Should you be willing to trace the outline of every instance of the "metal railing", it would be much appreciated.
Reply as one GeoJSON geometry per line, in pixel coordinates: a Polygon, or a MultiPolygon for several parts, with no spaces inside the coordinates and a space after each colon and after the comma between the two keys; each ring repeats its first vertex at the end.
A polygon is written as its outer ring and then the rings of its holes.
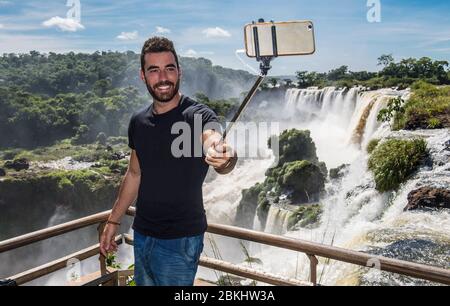
{"type": "MultiPolygon", "coordinates": [[[[199,264],[204,267],[275,285],[290,285],[303,286],[317,285],[317,273],[318,257],[325,258],[369,268],[375,268],[383,271],[395,273],[444,284],[450,285],[450,270],[442,268],[368,254],[337,247],[245,229],[227,225],[210,224],[206,232],[210,233],[254,242],[299,252],[306,254],[310,261],[310,278],[308,282],[300,280],[287,278],[239,266],[213,258],[201,257],[199,264]]],[[[99,254],[101,277],[87,284],[91,285],[108,284],[123,285],[123,275],[130,275],[131,271],[118,271],[110,272],[106,269],[105,258],[99,253],[99,243],[88,248],[64,257],[41,266],[7,278],[21,285],[64,268],[69,259],[75,258],[81,261],[99,254]]],[[[98,228],[99,234],[103,231],[103,227],[111,211],[107,211],[10,239],[0,242],[0,254],[11,250],[95,224],[100,224],[98,228]]],[[[116,236],[116,242],[120,244],[124,243],[132,245],[134,240],[128,235],[124,234],[116,236]]],[[[127,211],[127,215],[132,216],[136,215],[133,207],[127,211]]]]}

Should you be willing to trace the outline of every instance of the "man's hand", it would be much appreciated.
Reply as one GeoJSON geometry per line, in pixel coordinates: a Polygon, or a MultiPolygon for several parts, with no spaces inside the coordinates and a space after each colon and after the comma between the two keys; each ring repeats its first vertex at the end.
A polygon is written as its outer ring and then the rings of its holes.
{"type": "Polygon", "coordinates": [[[206,130],[202,135],[202,139],[203,145],[206,155],[205,162],[216,170],[217,173],[222,174],[227,174],[233,170],[236,164],[237,160],[237,155],[235,151],[226,142],[222,140],[222,135],[214,130],[206,130]]]}
{"type": "Polygon", "coordinates": [[[100,252],[106,257],[109,252],[116,252],[118,248],[116,241],[115,243],[115,238],[117,233],[118,227],[118,225],[110,224],[106,224],[106,225],[100,239],[100,252]]]}
{"type": "Polygon", "coordinates": [[[218,141],[213,143],[207,152],[205,161],[211,166],[220,171],[226,168],[230,161],[235,155],[231,147],[227,143],[218,141]]]}

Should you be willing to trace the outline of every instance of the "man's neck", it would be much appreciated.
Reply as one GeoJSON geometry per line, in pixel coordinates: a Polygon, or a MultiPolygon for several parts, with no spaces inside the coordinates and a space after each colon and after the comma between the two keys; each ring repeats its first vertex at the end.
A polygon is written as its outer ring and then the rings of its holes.
{"type": "Polygon", "coordinates": [[[175,108],[179,105],[181,98],[181,96],[179,92],[174,96],[174,98],[168,102],[161,102],[155,99],[154,98],[153,108],[153,112],[156,114],[163,114],[168,112],[175,108]]]}

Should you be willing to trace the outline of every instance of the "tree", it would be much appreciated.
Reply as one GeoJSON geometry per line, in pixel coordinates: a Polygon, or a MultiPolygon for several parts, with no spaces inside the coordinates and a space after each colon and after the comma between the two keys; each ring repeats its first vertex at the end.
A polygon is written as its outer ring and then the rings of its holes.
{"type": "Polygon", "coordinates": [[[97,94],[98,96],[103,97],[104,97],[106,93],[110,88],[111,90],[111,80],[107,79],[100,79],[102,80],[98,80],[94,85],[94,90],[97,94]]]}
{"type": "Polygon", "coordinates": [[[343,79],[345,79],[349,76],[348,73],[348,66],[343,65],[343,66],[340,67],[336,69],[331,70],[327,75],[328,80],[335,81],[343,79]]]}
{"type": "Polygon", "coordinates": [[[286,87],[291,87],[292,83],[292,80],[290,79],[285,79],[283,80],[286,87]]]}
{"type": "Polygon", "coordinates": [[[270,78],[268,81],[269,84],[272,85],[273,89],[274,88],[278,85],[278,80],[275,78],[270,78]]]}
{"type": "Polygon", "coordinates": [[[200,103],[205,104],[209,103],[210,101],[208,97],[202,92],[199,92],[195,94],[195,100],[200,103]]]}
{"type": "Polygon", "coordinates": [[[296,76],[299,88],[306,88],[312,86],[320,86],[324,81],[325,83],[325,76],[326,75],[315,72],[300,71],[296,72],[296,76]]]}
{"type": "Polygon", "coordinates": [[[393,58],[392,54],[383,54],[377,59],[378,63],[378,64],[376,65],[385,67],[387,66],[394,62],[394,58],[393,58]]]}

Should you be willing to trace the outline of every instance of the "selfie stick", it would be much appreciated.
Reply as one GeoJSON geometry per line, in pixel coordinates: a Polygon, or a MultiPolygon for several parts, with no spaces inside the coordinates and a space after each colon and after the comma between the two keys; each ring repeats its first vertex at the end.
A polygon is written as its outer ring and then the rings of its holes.
{"type": "MultiPolygon", "coordinates": [[[[278,53],[276,31],[276,27],[274,23],[272,26],[272,38],[273,52],[273,56],[260,56],[259,36],[257,27],[253,27],[253,32],[255,52],[257,61],[260,62],[260,67],[261,73],[253,86],[246,96],[244,100],[236,113],[229,123],[224,132],[222,136],[222,140],[225,140],[229,132],[238,120],[250,101],[253,97],[259,87],[267,75],[268,71],[272,68],[270,63],[274,58],[278,57],[278,53]]],[[[258,22],[262,23],[265,19],[259,19],[258,22]]],[[[255,22],[252,23],[255,24],[255,22]]]]}

